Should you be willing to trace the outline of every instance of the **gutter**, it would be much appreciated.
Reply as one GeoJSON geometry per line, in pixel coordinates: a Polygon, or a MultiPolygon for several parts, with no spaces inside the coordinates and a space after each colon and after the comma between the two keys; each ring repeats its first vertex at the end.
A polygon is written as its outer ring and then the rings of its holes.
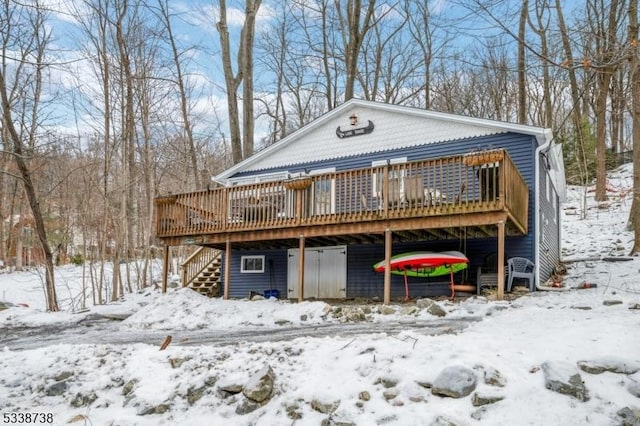
{"type": "Polygon", "coordinates": [[[534,176],[535,188],[534,201],[535,199],[534,226],[534,236],[535,240],[534,249],[534,259],[536,265],[535,274],[536,285],[540,285],[540,247],[538,239],[541,231],[541,214],[539,206],[540,204],[540,186],[539,181],[541,173],[540,168],[540,157],[542,153],[550,149],[553,139],[553,135],[551,129],[544,129],[544,136],[545,142],[536,149],[534,157],[535,161],[534,176]]]}

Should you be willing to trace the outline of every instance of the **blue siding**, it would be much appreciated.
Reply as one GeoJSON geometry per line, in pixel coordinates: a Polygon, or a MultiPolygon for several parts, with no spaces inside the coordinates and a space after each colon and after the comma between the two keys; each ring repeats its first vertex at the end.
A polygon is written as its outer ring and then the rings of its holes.
{"type": "MultiPolygon", "coordinates": [[[[544,185],[544,172],[540,182],[535,182],[534,160],[537,144],[534,136],[510,133],[489,136],[385,151],[366,155],[298,165],[285,168],[235,175],[240,176],[256,175],[280,171],[298,172],[333,167],[338,171],[370,167],[372,162],[393,158],[406,157],[410,161],[462,154],[476,150],[502,148],[506,149],[530,189],[529,210],[529,235],[522,237],[506,237],[506,257],[520,256],[534,260],[537,231],[534,227],[534,197],[536,185],[544,185]]],[[[247,297],[251,291],[263,292],[268,289],[277,289],[284,298],[287,293],[287,249],[264,251],[236,251],[232,253],[230,297],[247,297]],[[265,274],[240,274],[240,256],[266,254],[265,274]]],[[[375,273],[372,268],[373,264],[384,258],[384,247],[380,245],[348,246],[347,273],[347,298],[374,297],[383,298],[383,274],[375,273]]],[[[470,259],[470,265],[467,271],[456,275],[456,282],[475,282],[476,268],[483,265],[486,255],[497,250],[497,242],[495,238],[455,240],[436,242],[393,244],[393,254],[416,250],[430,250],[434,251],[457,250],[464,252],[470,259]]],[[[540,206],[555,220],[551,226],[544,228],[545,260],[540,271],[548,278],[549,271],[559,258],[559,206],[556,202],[555,213],[550,200],[548,205],[540,206]]],[[[411,297],[443,295],[449,294],[448,276],[435,279],[409,278],[411,297]]],[[[402,276],[392,276],[392,298],[404,297],[404,281],[402,276]]]]}
{"type": "MultiPolygon", "coordinates": [[[[543,283],[554,273],[554,268],[558,263],[560,256],[560,204],[558,196],[546,173],[541,173],[539,177],[540,198],[539,203],[539,210],[541,214],[540,232],[535,234],[538,235],[539,255],[539,267],[540,279],[543,283]]],[[[541,158],[541,171],[546,169],[541,158]]]]}
{"type": "Polygon", "coordinates": [[[229,294],[233,298],[242,298],[247,297],[253,292],[264,293],[265,290],[278,290],[282,298],[287,292],[287,250],[280,249],[276,250],[264,251],[234,250],[232,248],[229,294]],[[241,257],[249,255],[265,255],[265,271],[262,273],[241,273],[241,257]]]}

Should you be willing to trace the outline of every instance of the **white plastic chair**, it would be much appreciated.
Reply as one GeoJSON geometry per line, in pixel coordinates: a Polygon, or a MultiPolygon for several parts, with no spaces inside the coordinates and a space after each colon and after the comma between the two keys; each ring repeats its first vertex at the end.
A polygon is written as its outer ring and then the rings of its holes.
{"type": "Polygon", "coordinates": [[[507,263],[508,271],[508,279],[507,292],[511,291],[514,279],[520,278],[521,279],[528,279],[529,289],[532,293],[535,288],[535,264],[528,259],[520,257],[514,257],[509,259],[507,263]]]}

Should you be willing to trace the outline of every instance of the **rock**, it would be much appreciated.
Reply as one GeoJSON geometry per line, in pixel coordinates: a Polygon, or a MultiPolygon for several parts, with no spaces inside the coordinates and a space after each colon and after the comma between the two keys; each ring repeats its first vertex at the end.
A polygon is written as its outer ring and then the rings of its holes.
{"type": "Polygon", "coordinates": [[[186,361],[186,359],[184,358],[170,358],[169,361],[171,367],[175,369],[181,367],[186,361]]]}
{"type": "Polygon", "coordinates": [[[489,367],[484,370],[484,380],[485,384],[492,386],[500,387],[504,387],[506,384],[506,380],[499,371],[493,368],[489,367]]]}
{"type": "Polygon", "coordinates": [[[73,372],[69,371],[64,371],[54,376],[54,380],[57,381],[62,381],[67,379],[73,376],[73,372]]]}
{"type": "Polygon", "coordinates": [[[200,399],[201,399],[204,394],[206,390],[206,386],[203,386],[198,388],[192,387],[190,387],[187,391],[187,402],[191,405],[192,405],[200,399]]]}
{"type": "Polygon", "coordinates": [[[640,398],[640,382],[634,381],[632,381],[628,384],[627,389],[629,393],[638,398],[640,398]]]}
{"type": "Polygon", "coordinates": [[[483,406],[477,410],[473,411],[470,416],[475,420],[479,421],[482,420],[482,419],[484,415],[487,411],[487,407],[483,406]]]}
{"type": "Polygon", "coordinates": [[[297,403],[293,403],[286,406],[287,417],[293,420],[298,420],[302,419],[303,415],[298,404],[297,403]]]}
{"type": "Polygon", "coordinates": [[[364,312],[359,308],[357,308],[347,309],[344,315],[344,319],[349,322],[359,322],[366,321],[366,316],[364,312]]]}
{"type": "Polygon", "coordinates": [[[133,390],[138,381],[137,379],[131,379],[133,380],[129,380],[123,387],[122,392],[124,396],[126,396],[130,394],[133,390]]]}
{"type": "Polygon", "coordinates": [[[61,396],[67,391],[68,387],[67,381],[60,381],[51,385],[46,388],[45,392],[47,396],[61,396]]]}
{"type": "Polygon", "coordinates": [[[219,386],[217,390],[220,397],[224,399],[237,394],[241,393],[243,389],[243,385],[239,384],[225,384],[227,385],[223,385],[219,386]]]}
{"type": "Polygon", "coordinates": [[[364,401],[369,401],[371,398],[371,396],[369,392],[367,391],[361,391],[358,396],[359,400],[364,401]]]}
{"type": "Polygon", "coordinates": [[[156,414],[163,414],[169,411],[171,407],[167,404],[160,404],[156,406],[148,406],[141,409],[138,413],[138,415],[142,416],[156,414]]]}
{"type": "Polygon", "coordinates": [[[430,382],[420,381],[416,381],[417,384],[422,387],[427,389],[431,389],[432,387],[432,383],[430,382]]]}
{"type": "Polygon", "coordinates": [[[588,392],[577,369],[571,363],[560,361],[547,361],[541,365],[545,378],[545,384],[546,388],[555,392],[571,396],[583,402],[589,400],[588,392]]]}
{"type": "Polygon", "coordinates": [[[275,324],[280,326],[291,325],[292,323],[291,321],[284,319],[278,319],[274,321],[275,324]]]}
{"type": "Polygon", "coordinates": [[[205,385],[208,386],[213,386],[215,385],[217,381],[217,377],[215,376],[210,376],[206,379],[205,380],[205,385]]]}
{"type": "Polygon", "coordinates": [[[620,300],[605,300],[604,302],[603,300],[603,305],[606,306],[612,306],[616,305],[621,304],[624,302],[620,300]]]}
{"type": "Polygon", "coordinates": [[[388,401],[395,399],[398,395],[399,394],[397,390],[398,389],[386,389],[383,393],[383,397],[388,401]]]}
{"type": "Polygon", "coordinates": [[[398,382],[397,380],[390,378],[381,378],[380,381],[384,388],[391,388],[397,386],[398,382]]]}
{"type": "Polygon", "coordinates": [[[70,403],[71,406],[77,408],[90,405],[97,400],[97,395],[93,392],[89,392],[91,393],[85,394],[77,393],[73,400],[70,403]]]}
{"type": "Polygon", "coordinates": [[[383,315],[391,315],[396,313],[395,309],[393,307],[386,305],[384,305],[379,307],[379,313],[383,315]]]}
{"type": "Polygon", "coordinates": [[[481,395],[477,392],[472,395],[472,405],[477,407],[492,404],[499,401],[503,400],[505,396],[491,395],[481,395]]]}
{"type": "Polygon", "coordinates": [[[477,383],[477,379],[474,371],[463,366],[450,366],[443,369],[433,382],[431,392],[436,395],[446,396],[456,398],[460,398],[468,395],[475,390],[477,383]]]}
{"type": "Polygon", "coordinates": [[[598,359],[578,361],[577,365],[582,370],[591,374],[600,374],[604,372],[610,372],[624,374],[634,374],[640,370],[640,364],[634,361],[613,357],[611,357],[598,359]]]}
{"type": "Polygon", "coordinates": [[[269,399],[272,393],[275,379],[275,374],[269,365],[266,365],[253,376],[249,380],[243,387],[242,392],[245,397],[251,400],[259,403],[269,399]]]}
{"type": "Polygon", "coordinates": [[[306,322],[308,320],[308,316],[307,314],[304,314],[300,315],[300,321],[302,322],[306,322]]]}
{"type": "Polygon", "coordinates": [[[412,315],[416,314],[419,310],[417,306],[405,306],[407,307],[403,307],[401,311],[402,315],[412,315]]]}
{"type": "Polygon", "coordinates": [[[339,406],[340,401],[336,401],[329,403],[322,402],[315,399],[311,401],[311,408],[314,410],[323,414],[331,414],[336,411],[339,406]]]}
{"type": "Polygon", "coordinates": [[[260,407],[260,406],[261,405],[254,401],[247,399],[243,399],[243,400],[236,408],[235,413],[239,415],[243,415],[248,414],[254,411],[260,407]]]}
{"type": "Polygon", "coordinates": [[[571,309],[586,310],[591,310],[592,308],[591,306],[587,305],[573,305],[572,304],[571,309]]]}
{"type": "Polygon", "coordinates": [[[620,419],[621,418],[622,422],[619,426],[640,426],[640,409],[628,407],[625,407],[619,410],[616,413],[620,419]]]}
{"type": "Polygon", "coordinates": [[[432,300],[427,298],[417,300],[416,304],[419,308],[424,309],[430,314],[435,316],[442,317],[446,316],[446,311],[441,307],[436,302],[432,300]]]}

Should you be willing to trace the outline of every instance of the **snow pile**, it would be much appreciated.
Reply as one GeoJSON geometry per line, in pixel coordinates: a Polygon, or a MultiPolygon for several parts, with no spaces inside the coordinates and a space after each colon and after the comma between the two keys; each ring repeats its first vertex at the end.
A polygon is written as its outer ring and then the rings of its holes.
{"type": "MultiPolygon", "coordinates": [[[[208,299],[184,288],[162,295],[151,289],[108,307],[92,307],[89,313],[75,315],[132,315],[121,323],[110,323],[110,328],[91,323],[92,336],[116,330],[150,343],[114,344],[77,344],[78,336],[88,334],[82,326],[64,329],[65,344],[28,345],[32,349],[18,350],[9,339],[0,357],[0,405],[6,413],[50,413],[55,423],[138,425],[179,424],[280,425],[470,425],[640,424],[640,340],[637,332],[640,321],[640,258],[611,262],[602,258],[627,254],[634,238],[625,225],[631,202],[625,194],[631,184],[629,165],[610,175],[611,201],[599,205],[588,198],[586,219],[580,213],[582,188],[569,188],[570,197],[564,211],[563,235],[566,255],[571,257],[565,282],[568,288],[587,282],[597,287],[578,290],[538,292],[498,303],[482,297],[437,302],[439,309],[431,313],[417,302],[382,307],[378,305],[328,305],[322,302],[291,303],[274,300],[257,301],[208,299]],[[248,327],[259,329],[305,327],[310,331],[301,337],[258,343],[236,338],[232,333],[248,327]],[[313,337],[313,331],[323,325],[346,329],[350,318],[369,322],[360,334],[313,337]],[[188,344],[192,329],[232,335],[229,344],[188,344]],[[165,350],[159,350],[159,342],[174,330],[179,331],[165,350]],[[453,326],[472,317],[464,329],[453,326]],[[430,324],[442,325],[436,334],[430,324]]],[[[38,275],[0,274],[0,295],[10,301],[29,302],[30,308],[11,307],[0,312],[0,324],[10,333],[22,332],[15,325],[65,324],[71,313],[44,314],[37,304],[43,294],[30,291],[39,286],[38,275]]],[[[65,283],[70,289],[76,286],[71,278],[65,283]]]]}
{"type": "Polygon", "coordinates": [[[329,305],[323,302],[313,302],[291,303],[274,299],[256,300],[233,300],[227,301],[217,298],[213,299],[205,297],[188,288],[183,288],[176,291],[156,298],[154,302],[142,308],[123,322],[123,326],[140,329],[171,330],[196,330],[200,329],[227,330],[236,326],[260,326],[318,324],[327,321],[327,313],[330,309],[329,305]]]}

